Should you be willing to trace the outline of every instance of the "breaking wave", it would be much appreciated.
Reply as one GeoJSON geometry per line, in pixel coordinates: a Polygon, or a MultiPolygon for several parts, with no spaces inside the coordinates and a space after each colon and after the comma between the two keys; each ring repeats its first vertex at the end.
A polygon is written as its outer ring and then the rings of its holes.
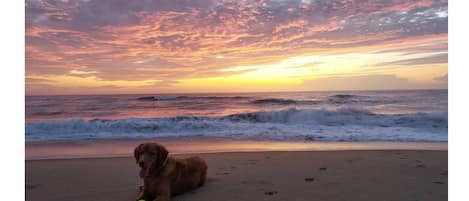
{"type": "Polygon", "coordinates": [[[281,105],[300,104],[316,104],[320,103],[320,101],[308,100],[296,100],[288,99],[272,98],[269,98],[265,99],[258,99],[250,102],[253,104],[266,104],[281,105]]]}
{"type": "Polygon", "coordinates": [[[378,114],[364,109],[340,108],[335,110],[315,109],[291,109],[242,113],[216,117],[202,116],[180,116],[157,118],[99,119],[86,120],[82,119],[63,121],[36,122],[26,124],[26,140],[58,140],[128,138],[145,138],[187,136],[197,136],[220,137],[238,139],[304,140],[337,141],[447,141],[448,117],[447,113],[384,114],[378,114]]]}

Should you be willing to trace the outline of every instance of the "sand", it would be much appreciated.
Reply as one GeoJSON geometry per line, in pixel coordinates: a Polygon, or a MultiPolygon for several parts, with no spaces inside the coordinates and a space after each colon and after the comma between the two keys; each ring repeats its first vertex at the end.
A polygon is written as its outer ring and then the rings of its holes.
{"type": "MultiPolygon", "coordinates": [[[[226,153],[198,154],[208,162],[209,168],[208,181],[206,186],[194,191],[172,198],[177,201],[281,200],[288,201],[314,200],[323,201],[362,201],[366,200],[375,201],[418,201],[447,200],[448,194],[448,151],[408,151],[394,150],[379,151],[326,151],[226,153]]],[[[141,181],[138,177],[138,169],[133,158],[125,157],[118,158],[45,160],[26,160],[26,201],[122,201],[135,200],[141,181]]],[[[188,155],[177,155],[177,157],[183,157],[188,155]]]]}
{"type": "Polygon", "coordinates": [[[94,140],[50,141],[25,142],[25,160],[50,159],[75,158],[92,158],[115,157],[127,157],[132,156],[133,150],[138,144],[150,141],[156,141],[162,144],[172,153],[180,154],[187,153],[204,153],[237,152],[282,151],[327,151],[350,150],[448,150],[448,142],[331,142],[309,141],[281,141],[259,140],[239,140],[219,138],[209,138],[199,137],[195,138],[187,137],[174,137],[172,138],[140,139],[136,139],[94,140]]]}

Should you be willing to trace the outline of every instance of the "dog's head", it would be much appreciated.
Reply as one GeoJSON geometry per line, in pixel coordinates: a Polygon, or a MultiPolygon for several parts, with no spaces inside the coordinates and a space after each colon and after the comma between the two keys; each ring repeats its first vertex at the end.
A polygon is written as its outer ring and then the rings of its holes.
{"type": "Polygon", "coordinates": [[[156,171],[160,169],[164,164],[168,156],[168,152],[166,148],[163,146],[157,143],[144,143],[137,146],[134,150],[134,156],[136,160],[136,162],[140,167],[141,169],[140,173],[140,177],[143,178],[149,175],[151,170],[152,171],[156,171]]]}

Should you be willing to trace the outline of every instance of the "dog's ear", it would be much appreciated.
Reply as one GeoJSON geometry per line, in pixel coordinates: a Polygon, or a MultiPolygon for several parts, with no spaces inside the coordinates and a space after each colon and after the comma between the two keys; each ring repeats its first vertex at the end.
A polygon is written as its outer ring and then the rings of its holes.
{"type": "Polygon", "coordinates": [[[134,155],[136,162],[137,163],[138,163],[140,156],[140,150],[143,145],[144,144],[141,144],[137,146],[134,150],[134,155]]]}
{"type": "Polygon", "coordinates": [[[160,145],[158,145],[157,148],[158,149],[157,154],[157,162],[159,166],[163,165],[164,162],[168,156],[168,151],[164,146],[160,145]]]}

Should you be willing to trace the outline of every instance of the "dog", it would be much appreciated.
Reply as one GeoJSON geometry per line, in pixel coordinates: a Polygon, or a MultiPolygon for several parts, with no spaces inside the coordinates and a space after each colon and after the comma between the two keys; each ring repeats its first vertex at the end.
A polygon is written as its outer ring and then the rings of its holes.
{"type": "Polygon", "coordinates": [[[176,158],[169,156],[166,148],[160,144],[151,142],[138,145],[134,150],[134,155],[136,162],[141,168],[139,176],[143,179],[144,183],[143,187],[140,188],[140,193],[137,200],[154,201],[170,201],[171,196],[181,194],[192,190],[202,186],[205,184],[207,172],[207,165],[205,161],[199,157],[196,156],[183,159],[176,158]]]}

